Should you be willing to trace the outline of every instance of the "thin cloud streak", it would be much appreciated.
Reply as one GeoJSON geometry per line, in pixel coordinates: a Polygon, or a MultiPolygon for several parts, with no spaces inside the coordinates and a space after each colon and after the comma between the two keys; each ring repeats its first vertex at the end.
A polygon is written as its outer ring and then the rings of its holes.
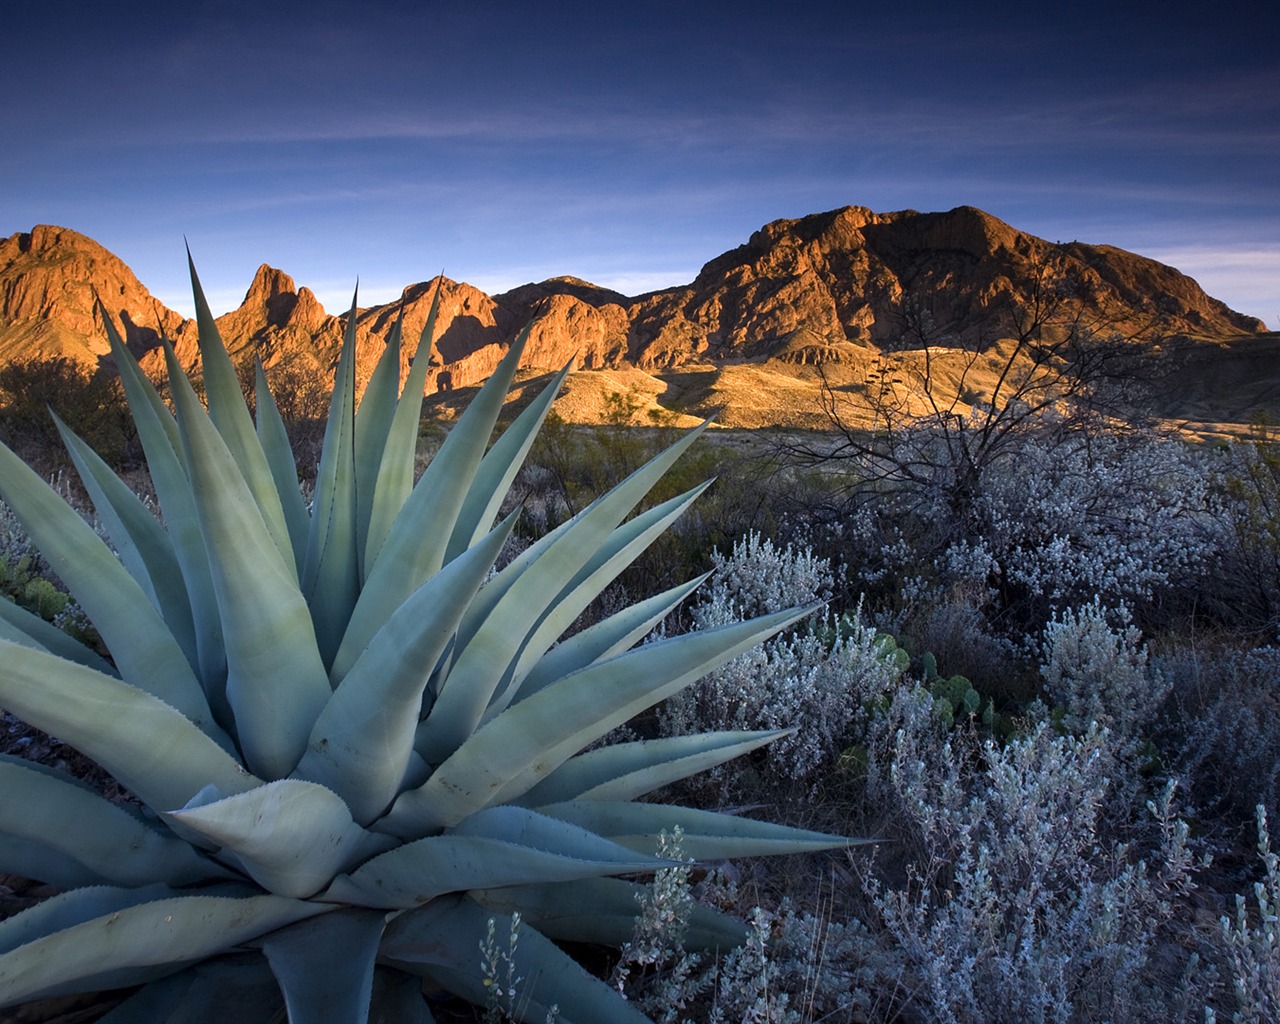
{"type": "MultiPolygon", "coordinates": [[[[258,262],[265,258],[313,289],[332,311],[345,307],[355,275],[399,286],[439,269],[493,292],[553,274],[575,274],[627,292],[687,283],[701,265],[769,221],[858,204],[883,212],[974,205],[1041,237],[1113,244],[1144,254],[1177,253],[1211,271],[1197,247],[1263,253],[1280,243],[1280,77],[1265,25],[1238,24],[1208,8],[1158,20],[1115,4],[1093,17],[1038,8],[941,4],[908,10],[818,4],[782,10],[752,2],[732,8],[653,1],[645,16],[588,3],[435,5],[326,1],[299,17],[276,5],[202,4],[132,12],[46,0],[8,12],[13,51],[0,70],[0,85],[13,100],[0,111],[0,131],[24,144],[0,154],[0,184],[11,219],[0,233],[52,222],[87,232],[115,249],[161,296],[184,294],[181,274],[168,268],[183,233],[190,235],[208,285],[236,306],[258,262]]],[[[1193,274],[1229,304],[1261,316],[1280,303],[1265,266],[1244,260],[1229,274],[1193,274]]]]}

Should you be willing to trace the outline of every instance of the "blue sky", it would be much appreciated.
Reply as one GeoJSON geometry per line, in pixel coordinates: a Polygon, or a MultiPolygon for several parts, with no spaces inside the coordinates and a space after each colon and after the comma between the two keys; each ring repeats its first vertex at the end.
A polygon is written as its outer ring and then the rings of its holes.
{"type": "Polygon", "coordinates": [[[215,312],[237,306],[259,262],[270,262],[314,290],[330,312],[342,312],[359,277],[362,305],[392,300],[403,286],[441,271],[491,292],[570,273],[631,294],[692,281],[702,263],[743,242],[764,222],[857,204],[881,211],[976,205],[1040,237],[1116,245],[1175,264],[1228,304],[1280,328],[1280,18],[1267,3],[909,3],[592,3],[210,2],[2,0],[4,33],[0,72],[0,236],[51,222],[87,233],[124,259],[162,302],[189,313],[182,237],[188,238],[215,312]]]}

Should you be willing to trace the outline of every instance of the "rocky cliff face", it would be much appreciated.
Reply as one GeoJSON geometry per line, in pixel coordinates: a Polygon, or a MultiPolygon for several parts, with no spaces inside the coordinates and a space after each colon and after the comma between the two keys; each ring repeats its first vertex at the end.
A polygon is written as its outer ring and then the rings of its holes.
{"type": "MultiPolygon", "coordinates": [[[[572,278],[556,278],[493,296],[442,277],[408,287],[403,297],[405,372],[438,286],[440,310],[428,389],[443,390],[476,384],[489,375],[518,330],[533,320],[525,362],[529,369],[556,369],[573,359],[581,369],[599,369],[630,365],[654,370],[695,362],[772,358],[803,362],[837,360],[852,347],[898,347],[957,338],[977,341],[1009,336],[1048,303],[1066,315],[1124,333],[1151,331],[1216,339],[1262,332],[1262,322],[1233,312],[1175,269],[1113,247],[1046,243],[970,206],[943,213],[876,213],[858,206],[767,225],[741,246],[707,263],[692,284],[633,298],[572,278]]],[[[160,330],[173,340],[185,365],[197,362],[194,325],[159,305],[122,262],[91,240],[68,229],[42,226],[0,242],[0,361],[63,354],[94,363],[107,349],[95,306],[101,300],[136,352],[156,347],[160,330]]],[[[325,311],[311,292],[277,269],[261,266],[240,307],[217,320],[233,357],[260,356],[268,367],[288,361],[325,371],[336,361],[344,320],[325,311]]],[[[369,373],[402,304],[394,303],[357,311],[360,363],[369,373]]]]}
{"type": "Polygon", "coordinates": [[[121,260],[87,237],[69,229],[38,225],[29,233],[17,233],[0,242],[0,361],[65,356],[93,365],[109,349],[97,310],[101,301],[135,353],[140,354],[158,344],[159,332],[178,340],[191,331],[181,316],[157,302],[121,260]]]}
{"type": "Polygon", "coordinates": [[[778,220],[755,232],[746,244],[706,264],[692,285],[639,299],[631,307],[630,357],[640,366],[663,367],[703,357],[782,355],[791,358],[837,356],[841,345],[899,346],[959,338],[972,342],[1010,336],[1033,315],[1030,310],[1058,304],[1044,316],[1050,328],[1075,318],[1109,331],[1224,337],[1264,331],[1262,322],[1233,312],[1175,269],[1113,247],[1050,243],[1019,231],[972,206],[943,213],[875,213],[862,207],[850,207],[797,220],[778,220]]]}

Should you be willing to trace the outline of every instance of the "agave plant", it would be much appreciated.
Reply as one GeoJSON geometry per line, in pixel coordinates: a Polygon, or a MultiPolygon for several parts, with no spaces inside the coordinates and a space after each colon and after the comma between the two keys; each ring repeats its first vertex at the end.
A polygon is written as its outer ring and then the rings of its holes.
{"type": "MultiPolygon", "coordinates": [[[[517,515],[494,521],[568,367],[489,445],[528,332],[518,338],[415,485],[413,461],[436,308],[434,304],[401,393],[398,323],[356,409],[354,300],[347,324],[313,500],[306,504],[281,419],[258,364],[255,424],[192,267],[207,413],[166,343],[172,413],[102,315],[158,495],[159,518],[74,434],[58,425],[112,544],[108,545],[33,471],[0,446],[0,492],[101,634],[109,660],[9,602],[0,602],[0,706],[84,752],[138,799],[116,804],[66,773],[9,756],[0,761],[0,871],[46,882],[63,891],[0,924],[0,1007],[68,993],[137,987],[106,1021],[273,1021],[431,1021],[426,992],[447,991],[483,1005],[488,994],[478,949],[493,918],[519,912],[523,923],[516,959],[522,1019],[542,1019],[554,1004],[562,1021],[644,1021],[637,1011],[566,955],[552,940],[624,943],[638,913],[636,876],[669,864],[654,856],[661,831],[681,827],[687,854],[708,859],[828,849],[846,839],[636,798],[774,740],[779,733],[719,733],[598,746],[616,727],[812,609],[793,609],[731,626],[634,646],[701,581],[673,588],[561,640],[586,605],[695,499],[702,487],[626,518],[699,431],[692,432],[498,571],[493,568],[517,515]]],[[[693,919],[692,941],[729,947],[744,935],[736,921],[707,911],[693,919]]]]}

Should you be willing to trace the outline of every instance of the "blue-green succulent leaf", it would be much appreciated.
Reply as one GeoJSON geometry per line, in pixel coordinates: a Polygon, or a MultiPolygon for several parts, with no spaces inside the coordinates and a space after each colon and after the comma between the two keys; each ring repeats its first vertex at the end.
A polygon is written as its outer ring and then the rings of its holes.
{"type": "Polygon", "coordinates": [[[375,558],[365,560],[370,569],[332,670],[339,679],[385,621],[404,600],[443,565],[444,556],[453,527],[471,481],[482,458],[518,364],[528,332],[526,328],[517,338],[495,371],[460,418],[398,512],[375,558]]]}
{"type": "Polygon", "coordinates": [[[360,582],[364,581],[366,574],[365,560],[369,529],[381,465],[398,403],[404,307],[402,299],[396,320],[388,334],[384,348],[361,397],[355,417],[356,525],[356,535],[360,582]]]}
{"type": "Polygon", "coordinates": [[[143,503],[134,490],[124,483],[90,447],[53,414],[56,426],[121,561],[143,589],[181,647],[194,670],[199,664],[195,630],[186,584],[169,536],[155,516],[143,503]]]}
{"type": "Polygon", "coordinates": [[[276,980],[263,956],[256,952],[207,960],[148,984],[100,1019],[99,1024],[225,1024],[230,1021],[240,1024],[282,1024],[285,1012],[283,998],[276,980]]]}
{"type": "Polygon", "coordinates": [[[299,898],[310,897],[326,886],[338,872],[390,846],[387,837],[368,833],[354,823],[345,804],[336,794],[317,784],[293,779],[281,780],[219,800],[168,812],[166,817],[233,852],[244,869],[262,886],[275,894],[299,898]]]}
{"type": "Polygon", "coordinates": [[[181,441],[176,421],[126,347],[108,318],[103,317],[112,351],[146,457],[150,476],[185,584],[196,634],[199,679],[215,716],[224,729],[231,726],[231,714],[225,699],[226,661],[221,639],[220,619],[202,534],[183,460],[181,441]]]}
{"type": "MultiPolygon", "coordinates": [[[[615,878],[595,878],[565,883],[513,886],[497,889],[468,891],[468,896],[490,912],[505,919],[517,912],[540,932],[553,939],[618,947],[633,939],[647,886],[615,878]]],[[[704,951],[727,950],[742,944],[748,936],[748,929],[736,918],[695,904],[691,909],[684,945],[687,950],[704,951]]]]}
{"type": "Polygon", "coordinates": [[[656,642],[573,673],[506,710],[465,741],[421,787],[403,792],[377,829],[409,836],[456,824],[482,807],[512,802],[578,752],[645,709],[674,694],[733,657],[813,611],[817,604],[656,642]]]}
{"type": "Polygon", "coordinates": [[[170,347],[165,346],[181,433],[219,609],[227,660],[226,696],[235,718],[236,735],[250,769],[268,779],[288,776],[302,756],[310,730],[332,691],[318,650],[311,615],[293,572],[280,555],[230,450],[207,416],[183,376],[170,347]]]}
{"type": "Polygon", "coordinates": [[[501,505],[536,438],[537,434],[571,367],[571,362],[552,378],[530,405],[526,407],[495,443],[480,463],[462,506],[445,557],[446,563],[461,554],[486,532],[498,514],[501,505]]]}
{"type": "Polygon", "coordinates": [[[571,758],[521,797],[520,804],[530,806],[581,799],[598,800],[633,800],[671,783],[687,778],[755,750],[788,734],[789,730],[748,732],[713,732],[616,744],[595,749],[571,758]]]}
{"type": "Polygon", "coordinates": [[[0,443],[0,498],[10,507],[30,537],[89,616],[112,653],[122,675],[133,680],[196,721],[216,730],[205,695],[182,649],[143,590],[92,528],[45,482],[5,446],[0,443]]]}
{"type": "Polygon", "coordinates": [[[116,669],[98,654],[57,627],[6,598],[0,598],[0,637],[45,651],[89,667],[109,675],[116,675],[116,669]]]}
{"type": "MultiPolygon", "coordinates": [[[[228,354],[203,292],[189,251],[188,260],[196,314],[203,379],[210,417],[237,462],[280,557],[296,577],[298,568],[294,560],[293,548],[276,484],[247,407],[237,374],[228,354]]],[[[170,367],[170,385],[174,385],[174,369],[170,367]]]]}
{"type": "MultiPolygon", "coordinates": [[[[481,720],[488,720],[506,708],[524,689],[525,678],[531,670],[596,597],[696,500],[709,484],[703,484],[635,517],[613,531],[599,549],[547,605],[546,610],[508,670],[506,687],[493,696],[481,720]]],[[[517,583],[512,594],[519,594],[524,587],[517,583]]]]}
{"type": "Polygon", "coordinates": [[[43,882],[60,889],[73,889],[85,886],[103,884],[103,879],[74,857],[50,846],[42,840],[29,840],[0,832],[0,873],[43,882]]]}
{"type": "Polygon", "coordinates": [[[645,636],[709,577],[709,573],[638,602],[565,639],[541,657],[521,682],[515,703],[570,673],[628,650],[645,636]]]}
{"type": "Polygon", "coordinates": [[[67,929],[99,917],[107,916],[142,903],[178,896],[178,892],[161,883],[133,888],[97,886],[76,889],[50,897],[12,917],[0,921],[0,955],[4,955],[43,936],[67,929]]]}
{"type": "Polygon", "coordinates": [[[359,587],[359,560],[356,547],[355,387],[356,322],[356,300],[353,296],[329,411],[315,489],[305,566],[302,576],[302,591],[311,610],[321,657],[326,666],[331,664],[354,607],[359,587]]]}
{"type": "MultiPolygon", "coordinates": [[[[232,879],[237,876],[197,853],[191,846],[127,808],[111,802],[64,774],[15,757],[0,756],[0,790],[5,794],[0,804],[0,834],[46,845],[48,849],[76,860],[84,869],[83,880],[75,883],[139,886],[157,881],[176,886],[221,879],[232,879]]],[[[62,884],[58,879],[40,875],[42,881],[62,884]]]]}
{"type": "Polygon", "coordinates": [[[533,882],[550,882],[654,870],[668,863],[627,849],[585,831],[522,808],[499,807],[477,813],[451,832],[406,843],[368,861],[349,875],[337,879],[324,898],[392,909],[419,906],[445,893],[533,882]]]}
{"type": "Polygon", "coordinates": [[[147,805],[158,811],[182,806],[210,782],[230,794],[262,784],[219,745],[181,713],[146,691],[82,665],[0,639],[0,705],[32,726],[59,737],[97,762],[147,805]]]}
{"type": "MultiPolygon", "coordinates": [[[[431,712],[420,726],[416,748],[430,764],[443,762],[476,729],[495,693],[516,685],[517,660],[533,632],[549,612],[547,597],[574,591],[580,572],[589,567],[580,585],[588,591],[597,569],[603,577],[622,568],[642,550],[642,540],[625,529],[623,547],[615,552],[610,542],[618,525],[705,428],[704,424],[655,457],[579,514],[552,544],[515,580],[457,656],[444,681],[431,712]]],[[[547,635],[540,636],[541,654],[576,616],[580,608],[566,618],[554,617],[547,635]]]]}
{"type": "Polygon", "coordinates": [[[379,942],[387,916],[377,911],[349,908],[304,920],[272,933],[263,940],[263,950],[285,996],[289,1024],[335,1024],[340,1021],[361,1024],[368,1021],[379,942]]]}
{"type": "Polygon", "coordinates": [[[313,728],[307,749],[294,775],[329,786],[346,801],[355,820],[365,825],[384,812],[397,794],[410,760],[425,687],[434,667],[446,647],[471,596],[479,588],[514,525],[518,513],[513,513],[501,527],[424,583],[385,623],[335,690],[313,728]]]}
{"type": "Polygon", "coordinates": [[[36,938],[0,955],[0,1007],[49,996],[119,987],[148,981],[297,921],[328,911],[325,905],[268,895],[239,898],[188,895],[137,903],[36,938]]]}
{"type": "Polygon", "coordinates": [[[577,824],[635,850],[654,849],[655,838],[663,830],[682,829],[681,848],[685,855],[698,860],[715,860],[743,857],[815,852],[872,842],[876,840],[851,839],[738,816],[680,806],[610,800],[578,800],[543,806],[537,809],[546,815],[577,824]]]}
{"type": "Polygon", "coordinates": [[[361,560],[363,583],[387,536],[393,522],[412,492],[416,453],[427,372],[431,361],[431,352],[440,299],[442,279],[438,279],[431,306],[410,364],[409,372],[386,434],[379,459],[371,468],[376,474],[369,497],[368,517],[361,560]]]}
{"type": "Polygon", "coordinates": [[[284,422],[269,386],[261,359],[255,359],[255,393],[257,434],[278,492],[296,564],[304,565],[310,526],[310,517],[300,489],[296,462],[284,422]]]}
{"type": "Polygon", "coordinates": [[[375,971],[369,1019],[372,1024],[434,1024],[434,1019],[423,997],[422,981],[420,977],[389,967],[378,966],[375,971]]]}
{"type": "MultiPolygon", "coordinates": [[[[393,919],[383,936],[382,953],[385,963],[432,978],[456,994],[479,1005],[486,1005],[488,993],[482,973],[476,970],[477,951],[485,941],[495,915],[465,897],[441,900],[393,919]]],[[[525,1021],[543,1021],[555,1005],[560,1024],[653,1024],[604,982],[586,972],[581,966],[531,926],[522,924],[512,955],[515,975],[524,979],[519,992],[520,1005],[525,1021]]],[[[505,950],[506,921],[497,921],[495,930],[505,950]]]]}

